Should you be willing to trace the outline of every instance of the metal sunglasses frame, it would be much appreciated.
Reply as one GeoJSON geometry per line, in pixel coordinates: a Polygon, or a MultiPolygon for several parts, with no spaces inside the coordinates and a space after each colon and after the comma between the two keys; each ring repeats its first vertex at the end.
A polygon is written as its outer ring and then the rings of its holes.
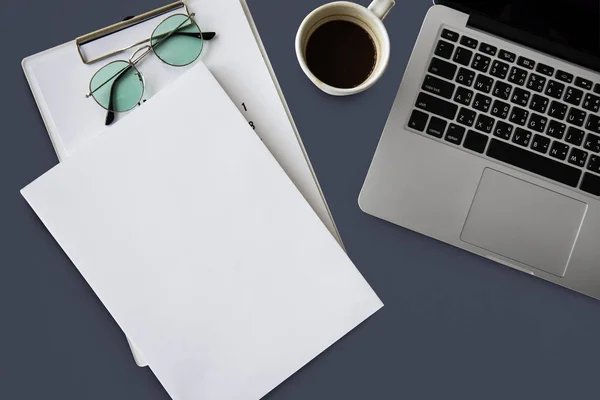
{"type": "MultiPolygon", "coordinates": [[[[161,44],[183,27],[185,23],[191,20],[197,27],[198,25],[194,19],[195,13],[191,13],[187,12],[187,14],[174,14],[161,21],[153,31],[149,38],[106,55],[99,58],[93,61],[98,61],[123,52],[143,43],[150,42],[155,38],[156,30],[166,21],[171,18],[179,15],[183,15],[187,17],[174,29],[168,33],[163,35],[156,43],[143,46],[136,50],[128,60],[116,60],[109,63],[98,70],[92,77],[89,84],[89,91],[86,95],[86,98],[93,97],[97,104],[101,107],[108,111],[104,125],[110,125],[114,120],[116,112],[127,112],[139,105],[139,102],[143,97],[145,89],[145,80],[142,74],[136,67],[138,63],[153,52],[163,63],[173,66],[180,67],[188,65],[196,61],[203,51],[200,51],[196,57],[188,63],[184,65],[173,65],[162,59],[159,55],[155,53],[154,48],[161,44]],[[92,95],[97,91],[113,80],[113,84],[130,69],[133,69],[136,75],[139,76],[142,83],[142,90],[139,100],[130,109],[118,111],[109,108],[113,98],[112,91],[112,86],[109,101],[109,107],[104,106],[92,95]],[[94,89],[91,88],[92,82],[94,78],[101,70],[114,63],[122,63],[125,62],[129,64],[116,73],[111,77],[94,89]],[[141,51],[143,53],[138,55],[141,51]]],[[[201,40],[210,40],[217,35],[213,32],[204,32],[198,27],[201,40]]]]}

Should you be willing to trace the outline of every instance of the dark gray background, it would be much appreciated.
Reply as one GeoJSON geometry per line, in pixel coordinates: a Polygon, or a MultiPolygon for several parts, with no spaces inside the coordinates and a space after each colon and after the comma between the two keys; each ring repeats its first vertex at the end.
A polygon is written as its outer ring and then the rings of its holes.
{"type": "MultiPolygon", "coordinates": [[[[296,29],[305,15],[326,0],[249,0],[249,5],[351,258],[387,306],[267,396],[268,399],[477,399],[597,399],[600,392],[598,369],[600,357],[600,302],[585,297],[363,214],[357,206],[357,197],[424,16],[431,2],[400,0],[386,21],[392,44],[392,55],[388,71],[377,85],[363,94],[346,98],[329,97],[312,86],[297,65],[293,45],[296,29]]],[[[162,0],[29,0],[4,0],[0,15],[2,44],[2,87],[0,167],[0,241],[0,399],[125,400],[169,398],[149,369],[135,367],[122,332],[20,195],[18,190],[58,162],[20,67],[20,59],[124,18],[164,4],[162,0]]]]}

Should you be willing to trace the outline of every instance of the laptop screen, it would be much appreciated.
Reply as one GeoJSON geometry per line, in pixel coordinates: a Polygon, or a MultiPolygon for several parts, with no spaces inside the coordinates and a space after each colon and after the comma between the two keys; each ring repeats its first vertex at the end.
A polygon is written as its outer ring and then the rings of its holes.
{"type": "Polygon", "coordinates": [[[452,0],[450,1],[439,1],[439,3],[446,4],[466,12],[474,11],[531,33],[579,50],[600,57],[600,0],[504,0],[452,0]]]}

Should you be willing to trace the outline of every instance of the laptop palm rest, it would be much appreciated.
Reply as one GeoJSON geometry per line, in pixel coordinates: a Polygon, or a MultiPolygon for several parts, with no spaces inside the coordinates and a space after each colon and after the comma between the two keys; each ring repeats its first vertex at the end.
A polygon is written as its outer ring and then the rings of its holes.
{"type": "Polygon", "coordinates": [[[560,277],[564,276],[587,209],[587,204],[580,201],[491,169],[487,168],[483,174],[461,234],[461,239],[465,242],[526,265],[560,277]]]}

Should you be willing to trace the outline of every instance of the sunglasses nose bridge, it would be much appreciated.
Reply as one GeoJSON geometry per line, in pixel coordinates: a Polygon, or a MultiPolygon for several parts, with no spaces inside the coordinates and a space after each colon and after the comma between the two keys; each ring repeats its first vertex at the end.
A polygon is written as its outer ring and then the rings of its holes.
{"type": "Polygon", "coordinates": [[[136,50],[132,55],[129,60],[130,65],[131,64],[135,64],[144,57],[150,52],[154,50],[153,49],[151,45],[145,45],[136,50]],[[136,58],[136,56],[141,52],[143,52],[140,56],[136,58]]]}

